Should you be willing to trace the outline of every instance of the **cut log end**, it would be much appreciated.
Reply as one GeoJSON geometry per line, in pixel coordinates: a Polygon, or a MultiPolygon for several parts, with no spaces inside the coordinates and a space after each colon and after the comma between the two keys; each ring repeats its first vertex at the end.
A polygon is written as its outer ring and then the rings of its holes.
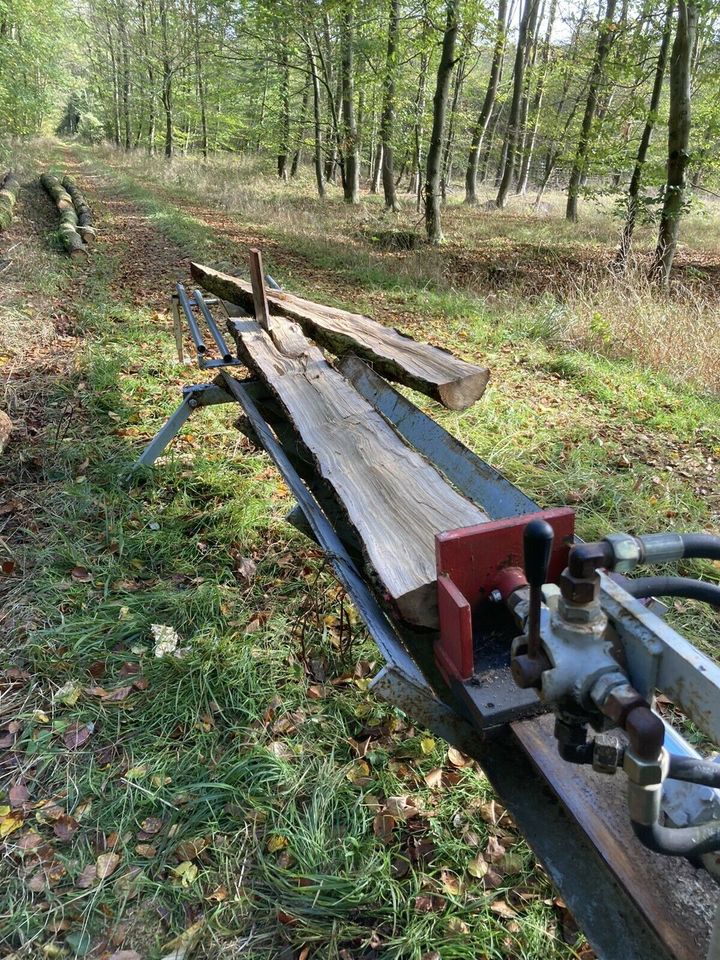
{"type": "Polygon", "coordinates": [[[452,410],[461,411],[470,407],[483,395],[489,381],[489,370],[481,368],[478,372],[461,379],[439,386],[438,391],[438,398],[443,405],[452,410]]]}

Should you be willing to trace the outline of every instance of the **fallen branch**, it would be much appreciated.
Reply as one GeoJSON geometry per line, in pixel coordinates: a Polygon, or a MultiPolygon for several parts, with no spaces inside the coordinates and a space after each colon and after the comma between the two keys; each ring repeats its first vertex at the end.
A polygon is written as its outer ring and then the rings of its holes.
{"type": "Polygon", "coordinates": [[[92,211],[80,190],[70,178],[66,176],[62,181],[62,185],[70,196],[77,216],[78,224],[77,230],[84,242],[88,245],[93,244],[96,234],[92,211]]]}
{"type": "Polygon", "coordinates": [[[7,229],[11,224],[13,217],[13,213],[19,187],[19,183],[12,172],[8,171],[0,181],[0,231],[7,229]]]}
{"type": "Polygon", "coordinates": [[[40,179],[43,187],[55,204],[60,214],[60,221],[58,231],[64,247],[72,258],[76,258],[86,255],[86,249],[78,229],[78,217],[71,196],[66,192],[58,178],[50,174],[43,174],[40,179]]]}
{"type": "MultiPolygon", "coordinates": [[[[488,370],[457,358],[447,351],[415,340],[366,316],[315,303],[282,291],[266,289],[267,301],[272,311],[295,321],[309,337],[337,355],[352,352],[371,363],[379,373],[389,379],[406,385],[438,400],[450,409],[464,410],[482,396],[489,377],[488,370]]],[[[196,263],[191,263],[191,273],[195,281],[219,298],[239,305],[254,314],[254,303],[251,283],[196,263]]]]}

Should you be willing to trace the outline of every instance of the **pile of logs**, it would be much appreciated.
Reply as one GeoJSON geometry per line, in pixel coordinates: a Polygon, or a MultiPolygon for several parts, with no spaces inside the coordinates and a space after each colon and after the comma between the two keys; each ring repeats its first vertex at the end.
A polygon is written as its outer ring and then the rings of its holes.
{"type": "Polygon", "coordinates": [[[0,231],[7,229],[11,224],[13,217],[13,212],[19,187],[19,182],[10,170],[5,175],[0,178],[0,231]]]}
{"type": "Polygon", "coordinates": [[[83,195],[71,179],[66,176],[62,181],[62,185],[65,189],[72,200],[77,216],[78,223],[77,230],[86,245],[91,245],[94,241],[96,233],[93,223],[93,217],[92,212],[83,195]]]}
{"type": "Polygon", "coordinates": [[[42,186],[53,201],[60,215],[60,222],[58,230],[62,244],[70,256],[74,258],[85,256],[87,252],[87,247],[95,232],[92,226],[92,214],[82,195],[67,177],[62,182],[52,174],[43,174],[40,179],[42,186]]]}

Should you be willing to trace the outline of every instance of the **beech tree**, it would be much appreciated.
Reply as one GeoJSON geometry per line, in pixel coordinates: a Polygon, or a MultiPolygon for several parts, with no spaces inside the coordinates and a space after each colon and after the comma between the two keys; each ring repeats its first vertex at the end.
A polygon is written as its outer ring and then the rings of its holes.
{"type": "Polygon", "coordinates": [[[443,238],[440,211],[440,185],[442,150],[450,82],[454,59],[456,42],[459,24],[458,16],[459,4],[458,0],[446,0],[446,23],[437,75],[433,106],[432,129],[427,158],[427,168],[425,190],[425,220],[427,237],[431,243],[440,243],[443,238]]]}
{"type": "Polygon", "coordinates": [[[681,215],[685,197],[691,123],[691,63],[696,41],[698,21],[698,0],[678,0],[678,12],[675,38],[672,49],[670,79],[670,106],[668,128],[668,149],[667,174],[658,239],[652,271],[653,278],[664,286],[668,285],[678,240],[681,215]]]}

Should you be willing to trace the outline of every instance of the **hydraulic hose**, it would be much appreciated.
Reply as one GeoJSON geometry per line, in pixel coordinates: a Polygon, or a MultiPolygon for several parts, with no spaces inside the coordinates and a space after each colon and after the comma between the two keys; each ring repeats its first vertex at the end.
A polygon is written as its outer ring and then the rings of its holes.
{"type": "Polygon", "coordinates": [[[644,846],[657,853],[673,856],[695,857],[720,850],[720,826],[716,820],[697,826],[681,828],[668,828],[657,823],[646,825],[631,821],[636,836],[644,846]]]}
{"type": "Polygon", "coordinates": [[[716,560],[720,560],[720,537],[708,534],[681,534],[680,536],[683,546],[683,557],[692,558],[698,558],[716,560]]]}
{"type": "Polygon", "coordinates": [[[663,576],[627,580],[622,584],[623,588],[634,597],[641,599],[651,597],[679,597],[701,601],[720,608],[720,586],[691,578],[663,576]]]}
{"type": "Polygon", "coordinates": [[[669,765],[668,778],[702,785],[714,788],[720,788],[720,764],[699,758],[669,754],[669,765]]]}

